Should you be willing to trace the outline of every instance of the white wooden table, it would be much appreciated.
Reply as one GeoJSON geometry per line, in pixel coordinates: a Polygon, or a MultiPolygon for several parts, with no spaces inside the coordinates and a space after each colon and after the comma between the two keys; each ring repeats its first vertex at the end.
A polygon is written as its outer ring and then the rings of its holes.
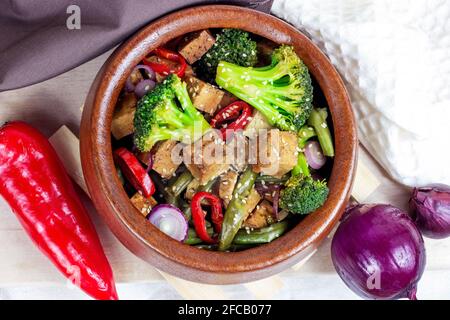
{"type": "MultiPolygon", "coordinates": [[[[62,125],[66,125],[78,136],[82,105],[91,82],[98,70],[110,53],[109,52],[73,70],[55,78],[26,88],[0,93],[0,123],[10,120],[25,120],[49,135],[56,131],[62,125]]],[[[0,198],[0,298],[48,298],[53,299],[87,298],[83,293],[66,288],[66,281],[59,273],[33,245],[4,201],[0,198]]],[[[218,298],[326,299],[340,299],[357,298],[342,282],[334,271],[329,254],[330,238],[328,238],[313,257],[304,265],[296,270],[290,269],[280,274],[276,281],[263,281],[247,285],[215,286],[200,286],[208,292],[219,292],[218,298]]],[[[198,298],[198,288],[195,284],[184,283],[191,292],[178,292],[151,266],[136,257],[124,248],[101,221],[86,196],[82,194],[99,233],[107,255],[112,265],[122,298],[147,299],[191,297],[198,298]]],[[[447,283],[450,278],[450,239],[445,240],[426,240],[427,252],[427,267],[418,291],[418,298],[435,299],[450,298],[450,288],[447,283]]],[[[361,149],[360,158],[381,181],[380,186],[366,201],[391,203],[405,209],[409,193],[408,189],[393,182],[365,151],[361,149]]]]}

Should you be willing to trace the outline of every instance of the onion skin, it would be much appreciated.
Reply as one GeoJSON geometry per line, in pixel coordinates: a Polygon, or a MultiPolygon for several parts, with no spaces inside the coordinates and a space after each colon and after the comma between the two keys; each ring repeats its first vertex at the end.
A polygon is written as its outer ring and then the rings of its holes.
{"type": "Polygon", "coordinates": [[[347,209],[343,219],[334,236],[331,247],[331,254],[333,263],[338,274],[348,287],[361,297],[368,299],[379,299],[383,300],[405,298],[416,299],[417,284],[423,273],[426,261],[424,242],[422,236],[412,220],[407,213],[395,207],[388,205],[370,205],[364,204],[354,206],[347,209]]]}
{"type": "Polygon", "coordinates": [[[425,236],[435,239],[442,239],[450,236],[450,187],[442,184],[437,184],[425,187],[415,188],[409,203],[413,218],[418,227],[425,236]]]}

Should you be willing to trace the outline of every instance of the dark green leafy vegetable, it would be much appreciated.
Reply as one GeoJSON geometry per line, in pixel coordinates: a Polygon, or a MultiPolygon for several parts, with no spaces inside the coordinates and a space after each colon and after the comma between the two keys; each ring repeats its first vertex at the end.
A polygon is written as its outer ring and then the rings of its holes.
{"type": "Polygon", "coordinates": [[[254,66],[257,62],[257,43],[251,39],[249,33],[238,29],[224,29],[216,37],[216,42],[211,48],[197,63],[197,73],[204,79],[210,82],[214,82],[216,74],[217,67],[220,61],[225,61],[236,64],[240,66],[249,67],[254,66]]]}
{"type": "Polygon", "coordinates": [[[134,125],[135,129],[134,138],[134,142],[138,149],[143,152],[150,151],[155,144],[159,141],[170,139],[190,143],[201,137],[210,127],[199,111],[193,106],[186,88],[186,83],[182,82],[180,78],[174,74],[171,74],[161,83],[139,100],[134,119],[134,125]]]}
{"type": "Polygon", "coordinates": [[[292,46],[282,45],[273,52],[271,65],[264,67],[251,68],[239,66],[222,60],[218,65],[216,80],[217,84],[237,97],[245,101],[258,110],[263,114],[270,124],[287,131],[298,131],[306,122],[312,110],[313,89],[309,72],[307,67],[297,55],[292,46]]]}

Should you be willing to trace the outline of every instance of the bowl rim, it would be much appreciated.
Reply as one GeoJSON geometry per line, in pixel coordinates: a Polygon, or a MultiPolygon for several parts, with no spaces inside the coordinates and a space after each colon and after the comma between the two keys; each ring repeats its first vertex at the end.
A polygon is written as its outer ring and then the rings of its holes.
{"type": "Polygon", "coordinates": [[[303,34],[292,26],[273,16],[251,9],[227,5],[206,5],[181,10],[165,16],[149,24],[133,35],[115,50],[99,71],[88,93],[83,112],[80,131],[81,160],[86,183],[94,205],[115,235],[129,250],[161,270],[188,280],[210,283],[234,283],[255,280],[274,274],[294,264],[314,251],[337,223],[349,198],[357,161],[357,136],[355,122],[350,102],[344,83],[326,56],[303,34]],[[203,250],[183,244],[172,239],[144,220],[142,215],[138,215],[121,185],[115,171],[112,152],[110,131],[113,111],[121,89],[133,68],[148,52],[172,39],[189,32],[210,28],[220,28],[225,27],[242,29],[279,43],[291,44],[316,78],[328,104],[334,129],[336,155],[329,180],[330,195],[324,205],[312,214],[306,217],[286,234],[270,243],[239,252],[220,252],[203,250]]]}

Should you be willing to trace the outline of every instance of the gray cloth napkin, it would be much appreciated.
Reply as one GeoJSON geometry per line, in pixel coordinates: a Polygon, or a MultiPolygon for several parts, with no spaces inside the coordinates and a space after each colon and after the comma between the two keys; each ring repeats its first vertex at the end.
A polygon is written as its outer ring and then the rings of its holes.
{"type": "Polygon", "coordinates": [[[103,53],[118,44],[137,30],[156,18],[185,7],[206,4],[232,4],[245,6],[269,12],[273,0],[231,0],[225,1],[211,0],[57,0],[1,0],[0,5],[0,91],[18,88],[39,82],[48,79],[71,69],[103,53]]]}

